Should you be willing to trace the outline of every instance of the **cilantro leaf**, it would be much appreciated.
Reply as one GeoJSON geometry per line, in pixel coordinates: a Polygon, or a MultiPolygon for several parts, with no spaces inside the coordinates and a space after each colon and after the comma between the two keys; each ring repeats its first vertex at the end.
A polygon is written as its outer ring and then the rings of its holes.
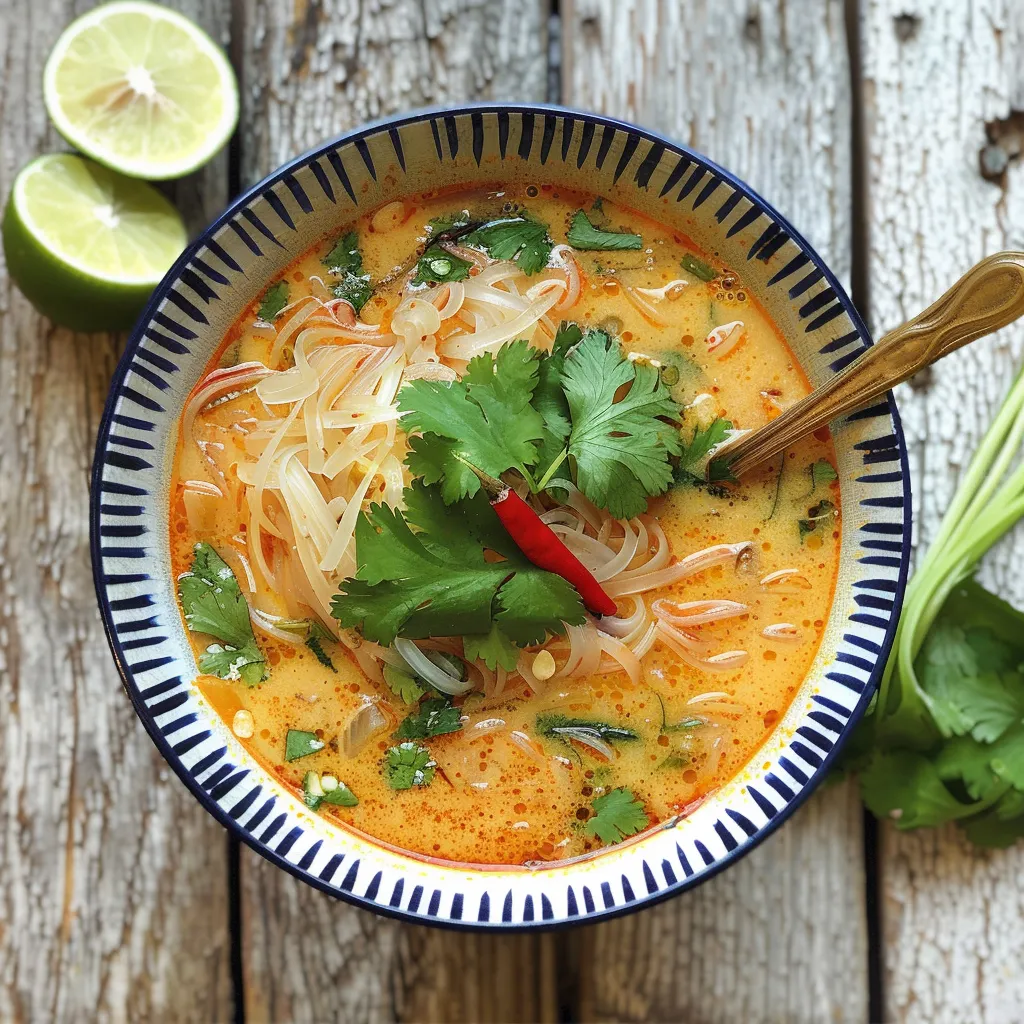
{"type": "Polygon", "coordinates": [[[507,671],[512,671],[517,663],[520,649],[495,623],[488,634],[480,635],[467,635],[463,637],[465,657],[471,661],[482,660],[493,672],[499,665],[507,671]]]}
{"type": "Polygon", "coordinates": [[[1010,847],[1024,835],[1024,816],[1011,819],[1003,819],[996,813],[991,811],[969,819],[963,823],[963,830],[968,840],[975,845],[988,848],[1003,849],[1010,847]]]}
{"type": "Polygon", "coordinates": [[[798,520],[798,529],[801,542],[810,534],[817,531],[822,525],[830,523],[838,517],[838,511],[835,505],[829,500],[823,500],[807,509],[807,518],[798,520]]]}
{"type": "Polygon", "coordinates": [[[418,710],[410,713],[399,725],[395,735],[401,739],[422,739],[455,732],[462,729],[461,709],[442,697],[424,700],[418,710]]]}
{"type": "Polygon", "coordinates": [[[289,729],[286,734],[284,759],[289,762],[315,753],[323,749],[325,745],[324,741],[318,738],[316,734],[308,731],[289,729]]]}
{"type": "Polygon", "coordinates": [[[980,743],[968,736],[957,736],[946,742],[934,759],[937,773],[943,781],[952,782],[960,781],[972,799],[979,800],[989,797],[994,789],[999,786],[999,778],[991,768],[992,748],[987,744],[980,743]]]}
{"type": "Polygon", "coordinates": [[[550,353],[542,355],[539,366],[537,383],[533,396],[533,406],[541,416],[544,424],[542,437],[537,450],[536,463],[540,471],[546,471],[562,454],[571,430],[569,406],[562,385],[562,376],[566,354],[583,338],[583,332],[577,323],[563,321],[557,330],[550,353]]]}
{"type": "Polygon", "coordinates": [[[679,466],[674,477],[677,482],[698,485],[706,483],[734,482],[735,478],[729,469],[726,460],[708,459],[715,449],[729,440],[730,433],[734,428],[732,421],[717,416],[706,428],[695,425],[691,440],[682,448],[679,466]]]}
{"type": "Polygon", "coordinates": [[[426,226],[428,236],[433,237],[441,233],[467,227],[474,219],[466,209],[446,214],[430,219],[426,226]]]}
{"type": "Polygon", "coordinates": [[[709,282],[715,279],[719,276],[716,270],[709,264],[695,255],[689,253],[684,255],[680,261],[682,268],[698,279],[705,282],[709,282]]]}
{"type": "Polygon", "coordinates": [[[266,678],[266,662],[256,642],[249,616],[248,606],[231,569],[208,543],[202,542],[195,546],[192,569],[178,579],[178,592],[187,626],[191,631],[207,634],[215,638],[220,644],[211,645],[199,658],[199,671],[229,679],[240,678],[251,686],[266,678]]]}
{"type": "Polygon", "coordinates": [[[826,459],[818,459],[808,467],[811,483],[811,494],[821,484],[828,484],[838,479],[838,474],[830,461],[826,459]]]}
{"type": "Polygon", "coordinates": [[[548,234],[545,224],[522,217],[517,217],[488,223],[465,236],[464,243],[485,249],[493,260],[514,260],[521,271],[530,276],[546,266],[554,244],[548,234]]]}
{"type": "Polygon", "coordinates": [[[348,628],[359,628],[366,638],[389,646],[397,635],[412,638],[489,634],[495,621],[506,635],[521,643],[531,643],[549,633],[563,633],[562,622],[579,623],[585,618],[577,591],[561,578],[532,565],[514,547],[486,500],[455,504],[440,533],[412,532],[410,522],[438,524],[441,500],[435,488],[410,489],[406,492],[411,508],[411,520],[398,511],[376,504],[358,518],[355,535],[358,566],[356,577],[342,581],[340,594],[334,597],[332,614],[348,628]],[[508,552],[507,561],[486,561],[485,548],[508,552]]]}
{"type": "Polygon", "coordinates": [[[394,694],[406,704],[414,704],[427,692],[420,684],[416,677],[411,674],[386,663],[383,667],[384,681],[394,694]]]}
{"type": "Polygon", "coordinates": [[[479,481],[460,458],[495,478],[513,467],[528,477],[527,467],[536,460],[536,443],[543,435],[543,419],[530,403],[536,386],[539,352],[523,340],[503,346],[496,356],[485,354],[472,358],[461,381],[450,383],[417,379],[404,386],[398,396],[404,431],[420,430],[424,436],[414,441],[406,461],[413,475],[422,476],[427,484],[444,480],[444,497],[448,503],[479,490],[479,481]]]}
{"type": "Polygon", "coordinates": [[[521,552],[500,521],[484,491],[480,490],[472,496],[446,505],[436,486],[427,486],[423,480],[415,480],[404,492],[405,517],[408,523],[418,529],[417,538],[429,549],[444,557],[450,546],[449,533],[467,534],[476,545],[514,559],[521,559],[521,552]]]}
{"type": "Polygon", "coordinates": [[[335,788],[325,792],[321,802],[338,806],[352,807],[358,805],[359,801],[357,797],[345,783],[339,782],[335,788]]]}
{"type": "Polygon", "coordinates": [[[1024,725],[1018,724],[1006,732],[990,747],[991,755],[990,766],[995,774],[1018,790],[1024,791],[1024,725]]]}
{"type": "Polygon", "coordinates": [[[305,643],[322,666],[334,673],[338,672],[332,660],[323,647],[324,641],[333,641],[334,637],[321,623],[311,619],[305,643]]]}
{"type": "Polygon", "coordinates": [[[392,789],[401,790],[409,789],[415,786],[425,786],[430,784],[434,777],[436,765],[431,756],[429,749],[408,741],[388,749],[385,756],[384,772],[386,781],[392,789]]]}
{"type": "Polygon", "coordinates": [[[934,764],[923,754],[902,750],[890,752],[876,752],[860,775],[861,792],[868,809],[878,817],[891,817],[898,829],[903,830],[926,826],[935,826],[962,816],[965,808],[952,794],[943,782],[934,764]]]}
{"type": "Polygon", "coordinates": [[[659,417],[677,419],[681,411],[653,366],[630,362],[606,333],[590,330],[564,360],[563,383],[573,422],[568,451],[575,461],[577,485],[590,500],[617,518],[629,518],[645,511],[647,497],[663,493],[671,484],[673,475],[669,457],[681,453],[677,430],[659,417]],[[628,392],[616,402],[616,393],[628,384],[628,392]]]}
{"type": "Polygon", "coordinates": [[[641,235],[624,232],[613,232],[599,229],[595,227],[585,212],[581,209],[574,213],[567,236],[568,244],[577,249],[587,251],[610,250],[637,250],[642,248],[643,242],[641,235]]]}
{"type": "Polygon", "coordinates": [[[427,248],[417,262],[416,273],[412,280],[412,285],[458,282],[468,278],[472,263],[457,256],[438,245],[434,245],[427,248]]]}
{"type": "Polygon", "coordinates": [[[289,285],[287,281],[280,280],[268,288],[263,294],[257,314],[258,319],[267,322],[273,322],[288,303],[289,285]]]}
{"type": "Polygon", "coordinates": [[[621,741],[625,742],[639,740],[639,735],[632,729],[595,720],[569,717],[560,713],[545,713],[537,716],[536,725],[539,733],[550,738],[564,738],[566,729],[589,732],[596,737],[610,742],[621,741]]]}
{"type": "Polygon", "coordinates": [[[357,232],[351,230],[338,240],[322,261],[331,273],[337,275],[341,279],[332,287],[335,297],[343,299],[351,304],[354,310],[358,314],[372,294],[369,274],[364,272],[361,252],[359,248],[357,232]]]}
{"type": "Polygon", "coordinates": [[[644,810],[643,805],[628,788],[620,787],[596,798],[592,805],[594,813],[586,822],[585,831],[588,836],[597,836],[605,844],[616,843],[641,831],[649,825],[649,819],[644,810]]]}

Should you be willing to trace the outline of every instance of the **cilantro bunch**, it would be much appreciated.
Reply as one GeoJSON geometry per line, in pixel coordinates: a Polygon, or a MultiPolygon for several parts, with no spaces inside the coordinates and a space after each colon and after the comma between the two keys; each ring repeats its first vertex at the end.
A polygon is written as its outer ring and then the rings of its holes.
{"type": "Polygon", "coordinates": [[[1024,514],[1024,468],[1009,471],[1024,436],[1024,377],[1019,377],[979,447],[929,549],[908,587],[894,648],[873,704],[844,752],[844,768],[859,773],[864,801],[875,814],[892,818],[897,828],[906,829],[958,821],[972,842],[986,846],[1007,846],[1024,834],[1024,615],[968,579],[981,557],[1024,514]]]}
{"type": "Polygon", "coordinates": [[[549,486],[564,463],[577,486],[590,500],[616,517],[635,517],[646,509],[648,498],[665,492],[673,482],[672,458],[681,453],[678,425],[680,409],[653,366],[628,360],[612,337],[600,330],[582,331],[576,323],[561,324],[550,353],[543,353],[523,341],[510,342],[495,355],[485,354],[472,359],[463,378],[453,384],[419,379],[406,385],[399,394],[402,428],[413,435],[407,465],[428,484],[439,484],[446,503],[476,494],[481,485],[473,467],[495,478],[514,470],[535,493],[549,486]]]}

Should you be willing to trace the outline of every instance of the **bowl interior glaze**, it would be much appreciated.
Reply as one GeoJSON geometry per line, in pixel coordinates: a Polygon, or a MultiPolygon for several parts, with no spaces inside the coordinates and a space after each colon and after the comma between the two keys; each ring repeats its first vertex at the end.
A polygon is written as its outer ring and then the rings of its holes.
{"type": "Polygon", "coordinates": [[[168,490],[180,410],[220,338],[241,311],[298,253],[369,208],[423,189],[529,180],[601,193],[683,232],[739,269],[745,284],[784,332],[809,379],[817,386],[848,364],[871,341],[850,300],[817,255],[785,219],[741,182],[701,156],[663,137],[614,120],[552,107],[483,105],[417,113],[375,124],[340,137],[284,166],[238,200],[187,250],[153,295],[117,370],[101,426],[94,468],[91,516],[95,582],[105,626],[126,690],[164,757],[207,809],[261,854],[319,888],[369,909],[422,921],[468,927],[530,927],[597,919],[636,908],[692,886],[735,860],[786,819],[817,785],[872,694],[891,644],[907,575],[910,526],[909,476],[903,437],[892,396],[833,424],[842,493],[841,561],[835,598],[819,654],[785,716],[743,771],[684,820],[586,859],[537,869],[464,867],[431,862],[385,848],[312,814],[249,756],[193,685],[197,668],[176,607],[168,544],[168,490]]]}

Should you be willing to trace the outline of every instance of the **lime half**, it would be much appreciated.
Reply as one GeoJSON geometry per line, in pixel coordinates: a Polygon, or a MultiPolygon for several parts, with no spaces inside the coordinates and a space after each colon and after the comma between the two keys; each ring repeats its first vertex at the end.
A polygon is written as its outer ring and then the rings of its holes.
{"type": "Polygon", "coordinates": [[[181,176],[198,168],[226,143],[238,119],[238,91],[236,77],[222,50],[200,28],[180,14],[144,0],[119,0],[101,5],[74,21],[59,38],[44,68],[44,93],[47,109],[58,130],[75,147],[104,164],[128,175],[155,180],[181,176]]]}
{"type": "Polygon", "coordinates": [[[132,325],[153,289],[184,248],[188,237],[178,211],[153,187],[73,154],[50,154],[32,161],[17,175],[2,221],[3,245],[9,273],[36,308],[57,323],[82,331],[126,329],[132,325]]]}

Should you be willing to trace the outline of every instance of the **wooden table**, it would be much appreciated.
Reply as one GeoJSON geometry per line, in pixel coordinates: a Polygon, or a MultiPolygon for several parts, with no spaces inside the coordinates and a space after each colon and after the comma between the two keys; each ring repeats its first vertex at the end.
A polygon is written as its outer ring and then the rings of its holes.
{"type": "MultiPolygon", "coordinates": [[[[829,1021],[1016,1022],[1024,1020],[1024,847],[996,854],[973,851],[953,829],[904,835],[867,821],[849,785],[827,787],[753,855],[692,893],[624,919],[554,936],[469,936],[397,924],[330,900],[231,842],[163,765],[121,690],[94,605],[87,541],[88,472],[98,420],[123,337],[74,335],[38,317],[0,271],[0,1020],[428,1020],[829,1021]]],[[[197,231],[241,189],[326,136],[395,110],[479,98],[555,101],[629,118],[678,137],[734,170],[788,214],[852,290],[876,335],[922,308],[975,259],[1002,246],[1024,247],[1024,175],[1017,158],[1024,122],[1024,2],[1008,0],[561,0],[377,0],[174,0],[228,48],[242,83],[242,124],[228,151],[171,190],[197,231]],[[982,177],[979,153],[992,142],[1012,158],[982,177]]],[[[927,543],[970,453],[1020,359],[1023,330],[1008,330],[949,359],[899,395],[911,451],[918,542],[927,543]]],[[[36,154],[62,147],[43,110],[40,73],[62,26],[89,4],[65,0],[0,0],[0,188],[6,196],[17,168],[36,154]]],[[[988,562],[983,578],[1019,602],[1024,599],[1019,535],[988,562]]]]}

